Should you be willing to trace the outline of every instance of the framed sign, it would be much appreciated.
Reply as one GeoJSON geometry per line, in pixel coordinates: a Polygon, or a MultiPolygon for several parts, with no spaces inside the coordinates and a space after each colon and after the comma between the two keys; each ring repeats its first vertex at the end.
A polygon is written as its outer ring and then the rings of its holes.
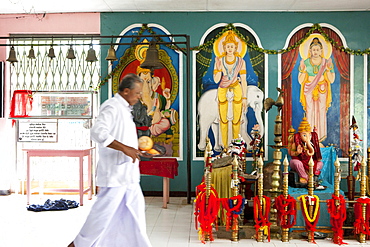
{"type": "Polygon", "coordinates": [[[21,119],[18,123],[18,142],[57,142],[58,124],[56,120],[50,121],[43,121],[38,120],[36,121],[28,120],[22,121],[21,119]]]}
{"type": "Polygon", "coordinates": [[[11,105],[11,118],[16,119],[24,118],[37,119],[80,119],[91,119],[93,110],[92,109],[93,91],[72,91],[54,92],[50,91],[46,92],[39,91],[33,92],[29,90],[15,90],[13,93],[11,105]]]}

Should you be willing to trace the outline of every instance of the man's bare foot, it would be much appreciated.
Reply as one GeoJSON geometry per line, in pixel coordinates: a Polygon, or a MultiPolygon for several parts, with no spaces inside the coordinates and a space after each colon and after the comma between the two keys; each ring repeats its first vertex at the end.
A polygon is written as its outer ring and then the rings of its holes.
{"type": "Polygon", "coordinates": [[[66,247],[75,247],[74,243],[72,242],[66,247]]]}

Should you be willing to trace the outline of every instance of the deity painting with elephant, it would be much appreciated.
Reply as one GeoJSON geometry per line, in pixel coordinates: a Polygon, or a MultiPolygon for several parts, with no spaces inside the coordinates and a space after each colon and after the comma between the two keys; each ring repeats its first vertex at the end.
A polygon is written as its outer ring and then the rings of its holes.
{"type": "Polygon", "coordinates": [[[221,135],[223,146],[227,147],[229,143],[229,136],[234,140],[238,137],[240,130],[242,112],[246,112],[247,102],[246,104],[247,98],[246,64],[244,59],[237,53],[239,43],[236,34],[230,30],[225,37],[225,39],[222,43],[224,53],[217,57],[214,66],[214,83],[219,84],[218,91],[218,108],[219,110],[221,135]],[[232,122],[232,127],[229,131],[229,120],[232,122]],[[232,117],[228,116],[230,111],[232,111],[232,117]],[[229,107],[229,101],[231,102],[229,107]]]}
{"type": "MultiPolygon", "coordinates": [[[[210,129],[215,137],[215,141],[214,146],[215,151],[223,151],[223,145],[221,137],[221,130],[219,126],[220,121],[218,104],[217,97],[217,89],[212,89],[203,93],[198,103],[198,116],[200,136],[198,146],[199,150],[205,150],[206,146],[206,140],[210,129]]],[[[264,134],[264,125],[262,117],[263,109],[263,103],[264,95],[263,91],[256,86],[252,85],[247,86],[246,94],[247,96],[247,110],[248,112],[248,107],[255,112],[254,113],[257,124],[259,128],[259,134],[262,138],[264,134]]],[[[252,137],[248,133],[246,127],[248,125],[247,112],[245,112],[241,117],[242,124],[240,125],[240,129],[239,133],[247,143],[249,149],[251,148],[250,143],[252,141],[252,137]]]]}
{"type": "Polygon", "coordinates": [[[171,98],[171,90],[165,86],[167,84],[158,77],[152,75],[152,73],[149,69],[145,69],[138,66],[137,71],[138,76],[144,81],[143,90],[141,100],[143,104],[147,106],[147,114],[152,117],[151,125],[149,128],[152,136],[158,136],[163,133],[170,129],[171,124],[168,117],[164,116],[163,111],[170,109],[171,105],[170,96],[171,98]],[[160,85],[162,88],[162,94],[158,93],[157,90],[160,85]]]}
{"type": "MultiPolygon", "coordinates": [[[[263,71],[265,65],[264,56],[253,50],[248,48],[247,41],[252,42],[258,42],[258,39],[245,27],[238,27],[239,31],[233,30],[214,29],[214,32],[209,33],[205,38],[214,40],[212,49],[198,53],[197,56],[197,69],[199,76],[196,87],[197,93],[196,121],[197,125],[196,142],[197,140],[197,154],[201,155],[206,147],[206,140],[209,138],[216,155],[228,147],[232,140],[236,139],[240,136],[246,141],[248,151],[252,148],[250,144],[254,137],[250,134],[252,129],[255,125],[259,126],[259,132],[262,144],[265,130],[263,105],[265,84],[263,71]],[[204,55],[208,58],[207,63],[201,62],[204,55]]],[[[253,153],[249,152],[245,155],[250,158],[253,153]]]]}

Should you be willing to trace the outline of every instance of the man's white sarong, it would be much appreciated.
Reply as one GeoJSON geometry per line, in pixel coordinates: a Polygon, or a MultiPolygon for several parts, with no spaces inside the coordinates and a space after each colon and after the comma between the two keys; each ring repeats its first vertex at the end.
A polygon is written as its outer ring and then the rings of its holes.
{"type": "Polygon", "coordinates": [[[146,231],[145,208],[145,201],[139,183],[136,183],[125,186],[117,187],[103,187],[99,188],[99,192],[96,200],[81,230],[74,241],[75,247],[151,247],[146,231]]]}

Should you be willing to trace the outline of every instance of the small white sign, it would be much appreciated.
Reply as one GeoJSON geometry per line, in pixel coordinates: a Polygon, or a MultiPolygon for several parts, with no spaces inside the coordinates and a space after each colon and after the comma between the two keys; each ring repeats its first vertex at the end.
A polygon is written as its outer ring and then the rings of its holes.
{"type": "Polygon", "coordinates": [[[57,134],[58,130],[57,126],[57,122],[43,122],[37,121],[39,122],[30,121],[22,122],[24,121],[19,121],[18,132],[18,141],[21,142],[57,142],[57,134]]]}

